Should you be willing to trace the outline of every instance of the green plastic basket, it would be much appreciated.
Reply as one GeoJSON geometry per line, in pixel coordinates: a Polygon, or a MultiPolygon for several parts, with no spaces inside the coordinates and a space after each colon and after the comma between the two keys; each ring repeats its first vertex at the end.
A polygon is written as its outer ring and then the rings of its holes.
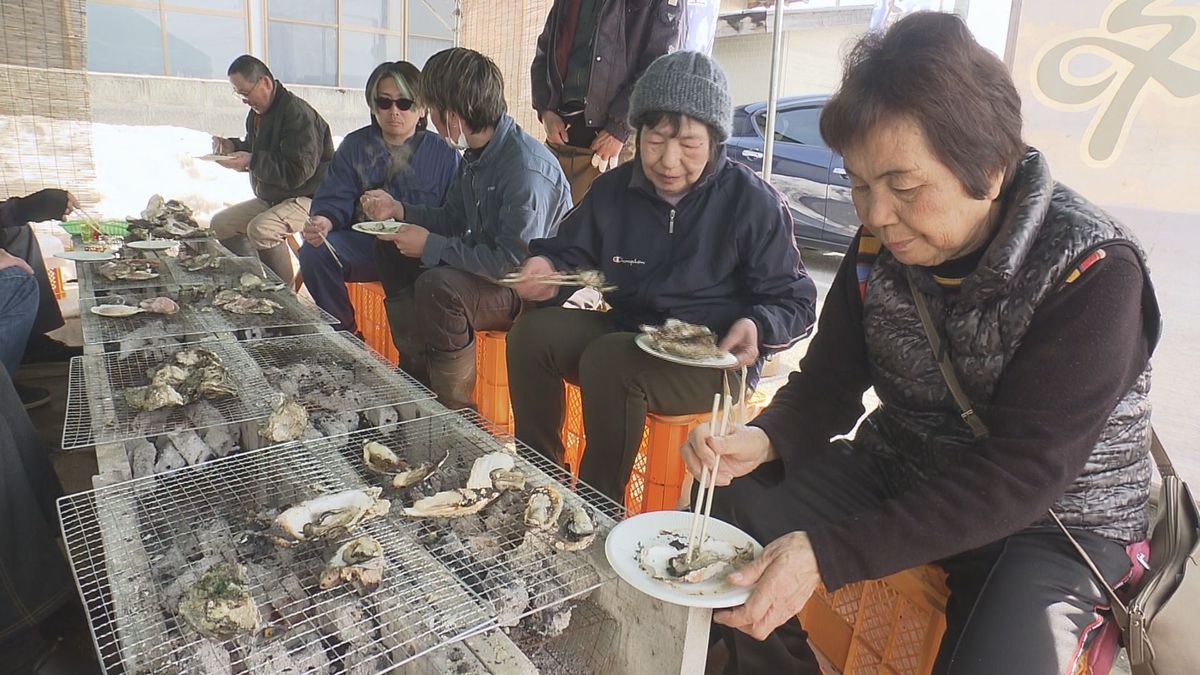
{"type": "MultiPolygon", "coordinates": [[[[121,220],[115,220],[113,221],[101,221],[100,226],[101,232],[106,235],[123,236],[128,233],[128,222],[121,220]]],[[[88,225],[82,221],[65,221],[61,226],[70,234],[76,236],[81,236],[83,231],[88,225]]]]}

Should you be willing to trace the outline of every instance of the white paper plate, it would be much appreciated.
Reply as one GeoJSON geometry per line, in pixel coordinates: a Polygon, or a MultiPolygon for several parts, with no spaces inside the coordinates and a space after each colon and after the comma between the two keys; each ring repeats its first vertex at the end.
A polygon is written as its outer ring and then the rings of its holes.
{"type": "Polygon", "coordinates": [[[663,352],[654,348],[648,335],[641,334],[635,339],[635,343],[640,349],[653,356],[674,363],[695,367],[725,369],[736,367],[738,358],[731,353],[726,352],[720,357],[715,357],[699,359],[681,357],[663,352]]]}
{"type": "MultiPolygon", "coordinates": [[[[742,605],[748,598],[754,587],[736,587],[729,584],[722,575],[697,584],[671,582],[655,579],[639,566],[638,555],[641,547],[667,544],[670,540],[680,537],[686,540],[692,525],[693,513],[681,511],[657,511],[642,514],[623,521],[613,528],[606,539],[605,550],[608,561],[616,573],[634,588],[662,601],[689,607],[726,608],[742,605]]],[[[710,518],[707,535],[709,539],[716,538],[740,547],[753,544],[755,559],[762,554],[762,547],[749,536],[733,525],[710,518]]]]}
{"type": "Polygon", "coordinates": [[[110,318],[122,318],[145,312],[146,311],[138,307],[134,307],[127,305],[109,305],[95,305],[90,308],[91,313],[110,318]],[[109,314],[105,312],[110,308],[119,308],[120,314],[109,314]]]}
{"type": "Polygon", "coordinates": [[[233,159],[233,155],[221,154],[208,154],[196,157],[196,159],[207,161],[216,161],[233,159]]]}
{"type": "Polygon", "coordinates": [[[116,258],[116,254],[111,251],[92,251],[76,250],[74,251],[62,251],[53,255],[57,258],[79,262],[100,262],[112,260],[116,258]]]}
{"type": "Polygon", "coordinates": [[[129,242],[125,245],[130,248],[143,250],[158,251],[169,249],[179,245],[179,241],[168,239],[155,239],[153,240],[142,240],[129,242]]]}
{"type": "Polygon", "coordinates": [[[377,236],[383,234],[394,234],[399,233],[406,223],[395,221],[368,221],[354,224],[350,227],[355,231],[377,236]]]}

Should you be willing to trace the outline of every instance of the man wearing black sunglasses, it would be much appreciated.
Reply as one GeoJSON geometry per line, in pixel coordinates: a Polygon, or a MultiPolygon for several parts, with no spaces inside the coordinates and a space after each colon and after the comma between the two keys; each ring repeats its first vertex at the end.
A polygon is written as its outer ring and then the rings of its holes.
{"type": "Polygon", "coordinates": [[[290,251],[282,242],[302,228],[307,220],[311,199],[333,158],[334,148],[328,123],[307,103],[276,81],[263,61],[249,55],[241,55],[228,68],[229,79],[235,94],[251,109],[246,119],[246,139],[213,137],[213,152],[229,156],[217,162],[224,167],[249,173],[255,199],[237,204],[215,214],[210,226],[221,243],[239,255],[258,257],[289,284],[293,276],[290,251]]]}

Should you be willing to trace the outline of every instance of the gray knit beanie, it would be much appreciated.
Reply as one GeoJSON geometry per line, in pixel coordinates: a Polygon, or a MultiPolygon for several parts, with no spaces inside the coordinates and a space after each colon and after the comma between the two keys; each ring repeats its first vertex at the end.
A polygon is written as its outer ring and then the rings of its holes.
{"type": "Polygon", "coordinates": [[[631,96],[629,113],[630,127],[636,130],[641,116],[648,111],[660,111],[681,113],[708,124],[718,132],[717,142],[724,142],[732,133],[732,103],[726,75],[719,65],[701,52],[678,51],[660,57],[653,62],[634,86],[631,96]]]}

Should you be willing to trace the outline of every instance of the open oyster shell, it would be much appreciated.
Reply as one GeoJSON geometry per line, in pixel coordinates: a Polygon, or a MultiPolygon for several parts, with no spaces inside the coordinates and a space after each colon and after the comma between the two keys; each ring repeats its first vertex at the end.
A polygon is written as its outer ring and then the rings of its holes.
{"type": "Polygon", "coordinates": [[[381,544],[371,536],[360,536],[340,546],[329,561],[319,577],[319,586],[323,589],[329,589],[340,583],[348,583],[362,596],[376,589],[382,581],[385,565],[381,544]]]}
{"type": "Polygon", "coordinates": [[[662,545],[644,548],[640,551],[638,561],[642,569],[656,579],[671,582],[693,584],[700,583],[720,575],[726,575],[752,560],[754,555],[753,546],[738,547],[728,542],[709,537],[704,541],[691,561],[687,561],[687,545],[683,540],[662,545]]]}
{"type": "Polygon", "coordinates": [[[448,518],[469,515],[479,512],[497,498],[502,492],[493,488],[480,489],[460,488],[440,492],[418,500],[412,506],[405,509],[405,514],[415,518],[435,517],[448,518]]]}
{"type": "Polygon", "coordinates": [[[524,516],[525,525],[529,528],[537,530],[546,530],[558,522],[563,506],[563,498],[557,489],[549,486],[542,486],[532,490],[527,505],[524,516]]]}
{"type": "Polygon", "coordinates": [[[374,441],[368,441],[363,448],[363,460],[365,468],[373,473],[391,477],[391,487],[398,489],[405,489],[421,483],[438,470],[444,463],[449,455],[448,449],[439,457],[433,460],[412,464],[401,458],[385,445],[374,441]]]}
{"type": "Polygon", "coordinates": [[[319,496],[286,509],[275,518],[270,530],[270,536],[276,544],[286,547],[313,540],[339,536],[345,533],[363,521],[386,515],[390,509],[390,501],[379,498],[382,488],[369,488],[358,490],[350,490],[319,496]]]}

